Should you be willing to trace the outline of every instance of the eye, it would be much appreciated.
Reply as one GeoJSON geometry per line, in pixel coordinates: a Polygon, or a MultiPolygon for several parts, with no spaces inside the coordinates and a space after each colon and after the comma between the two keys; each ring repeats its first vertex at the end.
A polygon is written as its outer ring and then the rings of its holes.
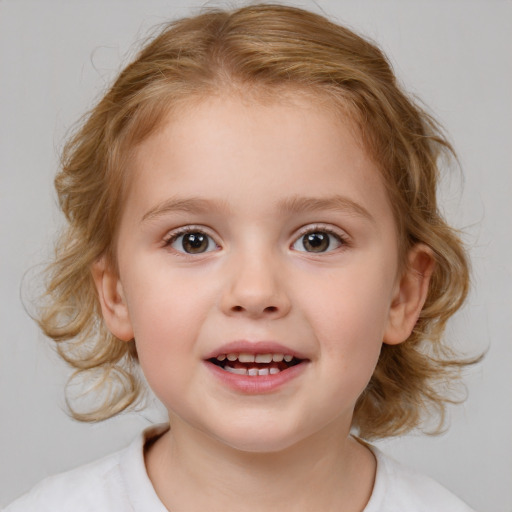
{"type": "Polygon", "coordinates": [[[324,229],[315,229],[307,232],[297,239],[292,246],[293,249],[302,252],[318,253],[329,252],[340,247],[345,243],[342,237],[339,235],[324,229]]]}
{"type": "Polygon", "coordinates": [[[189,254],[200,254],[212,251],[218,248],[218,247],[214,240],[207,234],[199,230],[191,230],[186,232],[176,233],[168,240],[166,244],[179,252],[189,254]]]}

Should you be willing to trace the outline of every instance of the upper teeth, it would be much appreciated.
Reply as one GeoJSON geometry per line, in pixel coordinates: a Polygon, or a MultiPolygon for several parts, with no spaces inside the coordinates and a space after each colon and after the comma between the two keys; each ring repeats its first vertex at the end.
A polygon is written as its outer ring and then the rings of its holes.
{"type": "Polygon", "coordinates": [[[286,362],[292,362],[293,356],[288,354],[276,353],[275,354],[269,353],[264,354],[234,353],[229,353],[227,354],[221,354],[216,357],[220,362],[226,359],[233,362],[237,360],[242,363],[250,363],[252,362],[261,363],[280,362],[284,360],[286,362]]]}

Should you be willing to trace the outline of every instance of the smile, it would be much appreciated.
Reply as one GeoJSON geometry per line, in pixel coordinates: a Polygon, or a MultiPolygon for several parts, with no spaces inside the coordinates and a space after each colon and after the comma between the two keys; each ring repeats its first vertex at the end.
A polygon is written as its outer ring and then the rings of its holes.
{"type": "Polygon", "coordinates": [[[260,341],[252,342],[244,340],[238,340],[224,345],[205,355],[204,362],[208,370],[221,385],[238,393],[249,395],[267,394],[277,392],[284,386],[298,378],[306,371],[311,361],[306,355],[279,343],[271,341],[260,341]]]}
{"type": "Polygon", "coordinates": [[[301,359],[297,358],[290,354],[276,353],[253,354],[249,353],[230,353],[226,354],[220,354],[214,358],[210,358],[209,361],[220,368],[232,374],[255,377],[271,375],[275,375],[292,367],[301,363],[301,359]]]}

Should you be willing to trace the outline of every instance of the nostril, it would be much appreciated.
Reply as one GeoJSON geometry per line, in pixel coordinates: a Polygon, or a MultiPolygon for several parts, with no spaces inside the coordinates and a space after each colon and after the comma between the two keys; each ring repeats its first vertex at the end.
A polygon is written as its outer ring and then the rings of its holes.
{"type": "MultiPolygon", "coordinates": [[[[265,313],[274,313],[278,311],[278,308],[275,306],[267,306],[269,307],[265,307],[263,311],[265,313]]],[[[234,306],[230,309],[234,312],[241,312],[245,311],[245,308],[243,306],[237,305],[235,306],[234,306]]]]}

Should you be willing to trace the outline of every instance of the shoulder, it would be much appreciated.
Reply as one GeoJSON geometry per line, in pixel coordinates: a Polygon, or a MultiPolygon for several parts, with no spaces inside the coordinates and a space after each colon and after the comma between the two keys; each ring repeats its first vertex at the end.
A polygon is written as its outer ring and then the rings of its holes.
{"type": "Polygon", "coordinates": [[[159,502],[145,471],[143,452],[144,444],[149,437],[160,432],[161,427],[149,429],[135,439],[129,447],[99,460],[67,472],[46,478],[26,494],[9,505],[3,512],[26,512],[36,510],[40,512],[94,512],[101,510],[129,512],[138,510],[137,505],[142,494],[147,493],[143,500],[149,503],[155,502],[157,506],[148,510],[160,512],[159,502]]]}
{"type": "Polygon", "coordinates": [[[446,510],[452,512],[474,512],[469,506],[433,479],[410,469],[389,457],[376,448],[371,448],[377,459],[377,473],[372,496],[364,512],[437,512],[446,510]]]}
{"type": "Polygon", "coordinates": [[[23,512],[31,510],[37,510],[42,512],[72,510],[78,512],[93,510],[117,510],[110,507],[112,495],[116,493],[116,488],[119,488],[119,462],[122,451],[100,460],[61,474],[49,477],[43,480],[30,491],[7,507],[4,512],[23,512]]]}

